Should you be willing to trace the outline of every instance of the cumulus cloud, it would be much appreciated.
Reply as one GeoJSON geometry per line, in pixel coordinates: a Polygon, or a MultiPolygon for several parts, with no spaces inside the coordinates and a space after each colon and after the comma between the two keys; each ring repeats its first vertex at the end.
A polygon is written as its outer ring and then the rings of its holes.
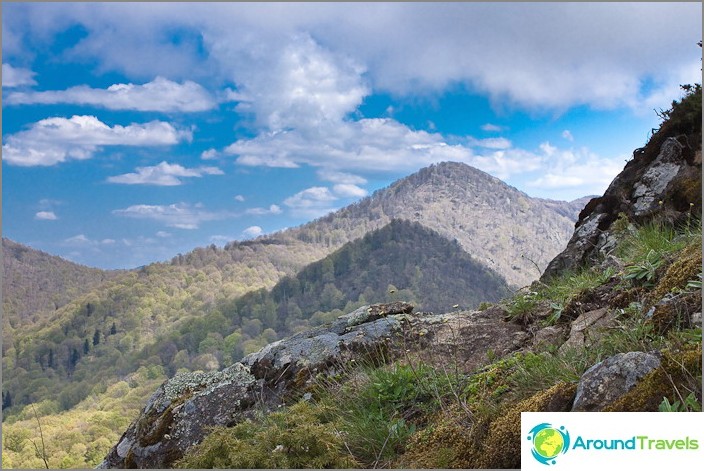
{"type": "Polygon", "coordinates": [[[263,133],[251,139],[244,139],[237,141],[226,148],[224,152],[237,156],[237,162],[241,165],[279,167],[298,167],[301,163],[324,168],[328,171],[354,170],[373,171],[408,171],[437,162],[450,160],[467,162],[472,153],[467,147],[447,144],[440,134],[411,130],[408,126],[391,119],[376,118],[353,121],[343,121],[314,129],[298,129],[275,133],[263,133]]]}
{"type": "Polygon", "coordinates": [[[297,193],[292,196],[285,199],[284,204],[290,208],[293,215],[297,217],[317,217],[326,214],[334,209],[332,203],[338,199],[327,187],[311,187],[297,193]]]}
{"type": "Polygon", "coordinates": [[[332,170],[328,168],[324,168],[317,171],[318,176],[321,180],[341,184],[350,184],[355,185],[366,184],[367,180],[360,176],[344,172],[336,171],[332,170]]]}
{"type": "Polygon", "coordinates": [[[615,177],[623,168],[623,159],[619,160],[605,159],[591,152],[587,148],[573,149],[561,149],[544,142],[540,147],[545,160],[542,175],[528,182],[526,186],[548,190],[577,188],[581,188],[584,194],[601,194],[615,177]]]}
{"type": "Polygon", "coordinates": [[[155,111],[164,112],[194,112],[207,111],[218,105],[211,95],[200,85],[192,81],[186,81],[179,83],[158,76],[153,81],[140,85],[129,83],[112,85],[106,89],[96,89],[84,85],[62,90],[16,92],[10,93],[4,101],[7,105],[58,104],[68,104],[94,106],[115,110],[155,111]]]}
{"type": "Polygon", "coordinates": [[[142,184],[162,186],[175,186],[183,184],[182,178],[195,177],[201,177],[204,175],[222,175],[224,174],[219,168],[213,167],[186,168],[178,164],[171,164],[163,161],[155,166],[137,167],[135,173],[130,173],[108,177],[107,181],[111,183],[130,184],[142,184]]]}
{"type": "Polygon", "coordinates": [[[242,231],[242,236],[245,238],[254,238],[259,236],[263,234],[263,229],[259,226],[251,226],[242,231]]]}
{"type": "Polygon", "coordinates": [[[266,208],[257,207],[248,209],[244,212],[249,215],[274,215],[282,213],[282,209],[277,204],[273,204],[266,208]]]}
{"type": "Polygon", "coordinates": [[[215,149],[211,148],[206,150],[201,153],[201,159],[206,160],[211,160],[216,159],[219,155],[218,151],[215,149]]]}
{"type": "Polygon", "coordinates": [[[92,248],[96,249],[102,246],[111,246],[117,242],[113,239],[107,238],[100,240],[92,239],[88,237],[84,234],[78,234],[78,235],[67,238],[63,240],[63,245],[67,246],[76,247],[92,248]]]}
{"type": "Polygon", "coordinates": [[[28,69],[20,68],[16,68],[6,63],[2,63],[2,88],[12,88],[36,85],[36,81],[32,78],[37,74],[28,69]]]}
{"type": "Polygon", "coordinates": [[[8,136],[3,147],[3,160],[13,165],[24,166],[50,166],[69,160],[82,160],[89,159],[104,146],[163,146],[175,144],[182,140],[191,138],[190,131],[179,130],[167,122],[153,121],[143,124],[131,124],[127,126],[116,125],[111,127],[94,116],[83,116],[75,115],[70,118],[54,117],[41,120],[31,125],[28,129],[8,136]]]}
{"type": "Polygon", "coordinates": [[[165,225],[169,227],[184,229],[198,229],[201,223],[209,221],[225,219],[234,216],[227,212],[212,212],[207,210],[200,204],[192,205],[182,202],[169,205],[149,205],[143,204],[133,205],[123,209],[112,210],[113,214],[130,218],[151,220],[165,225]]]}
{"type": "Polygon", "coordinates": [[[239,202],[243,202],[245,201],[245,197],[242,195],[238,195],[234,196],[234,199],[239,202]]]}
{"type": "MultiPolygon", "coordinates": [[[[528,108],[562,109],[581,104],[604,107],[640,106],[672,85],[700,80],[700,53],[695,44],[701,37],[701,4],[681,2],[592,4],[575,3],[545,4],[534,3],[360,4],[223,4],[131,5],[109,4],[53,6],[42,5],[8,6],[3,26],[3,53],[20,58],[24,43],[51,43],[54,35],[77,23],[86,29],[88,35],[64,54],[67,59],[96,61],[98,71],[118,71],[133,77],[188,77],[221,74],[237,83],[237,92],[251,99],[258,90],[247,87],[258,77],[275,84],[281,57],[272,57],[271,51],[289,46],[289,62],[296,63],[301,44],[293,45],[292,36],[312,37],[329,52],[334,61],[346,62],[363,71],[374,89],[400,94],[420,89],[441,90],[448,85],[464,83],[491,96],[496,101],[528,108]],[[677,75],[686,68],[688,76],[683,82],[677,75]],[[39,17],[43,21],[26,21],[27,16],[39,17]]],[[[325,96],[327,90],[338,88],[331,84],[323,62],[298,62],[300,75],[282,74],[281,79],[297,84],[299,78],[309,74],[325,96]]],[[[317,97],[301,98],[310,82],[304,77],[299,94],[276,95],[293,107],[316,101],[317,97]]],[[[285,111],[282,116],[266,115],[274,121],[289,122],[285,111]]],[[[333,99],[331,107],[341,109],[339,101],[333,99]]],[[[344,95],[355,100],[354,93],[344,95]]]]}
{"type": "Polygon", "coordinates": [[[356,185],[352,184],[347,184],[341,183],[333,186],[333,190],[335,194],[341,197],[354,198],[359,198],[367,196],[368,192],[364,189],[356,185]]]}
{"type": "Polygon", "coordinates": [[[502,137],[497,138],[492,138],[480,139],[470,138],[468,139],[469,145],[491,149],[509,149],[512,145],[511,141],[507,139],[502,137]]]}
{"type": "Polygon", "coordinates": [[[483,125],[482,124],[481,128],[483,131],[490,132],[500,132],[504,130],[504,127],[496,125],[489,123],[487,123],[483,125]]]}
{"type": "Polygon", "coordinates": [[[35,219],[40,220],[58,220],[58,218],[54,212],[52,211],[40,211],[35,214],[35,219]]]}

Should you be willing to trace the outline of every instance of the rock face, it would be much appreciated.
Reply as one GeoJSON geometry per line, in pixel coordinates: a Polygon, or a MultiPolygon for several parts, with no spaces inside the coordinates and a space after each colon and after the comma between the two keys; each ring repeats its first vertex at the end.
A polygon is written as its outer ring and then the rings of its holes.
{"type": "Polygon", "coordinates": [[[390,361],[412,352],[432,362],[447,363],[448,358],[455,359],[467,372],[487,362],[487,351],[502,355],[523,348],[529,337],[520,326],[503,321],[503,313],[496,309],[483,311],[461,311],[445,314],[412,313],[414,307],[408,303],[396,302],[363,307],[339,318],[331,324],[304,331],[272,344],[219,372],[181,374],[165,382],[150,399],[140,416],[129,427],[101,464],[99,468],[167,468],[180,458],[189,447],[202,441],[211,426],[231,426],[253,416],[256,411],[273,409],[289,398],[295,398],[316,380],[317,375],[333,374],[355,361],[390,361]]]}
{"type": "Polygon", "coordinates": [[[631,222],[642,222],[659,216],[675,222],[684,220],[689,216],[701,214],[701,148],[695,151],[691,148],[685,134],[675,137],[653,138],[646,148],[636,150],[633,158],[613,181],[603,196],[591,200],[581,212],[573,234],[565,250],[552,260],[541,277],[544,282],[566,270],[570,270],[594,262],[599,254],[606,255],[616,242],[612,225],[623,212],[631,222]]]}
{"type": "Polygon", "coordinates": [[[200,442],[207,432],[207,427],[236,423],[247,417],[249,410],[256,402],[257,382],[245,367],[238,363],[220,372],[180,374],[164,383],[149,400],[138,420],[133,422],[99,467],[104,468],[163,468],[182,456],[183,450],[196,443],[200,442]]]}
{"type": "Polygon", "coordinates": [[[593,366],[584,373],[579,382],[572,410],[586,412],[600,410],[628,392],[648,373],[660,366],[660,359],[653,354],[641,352],[629,352],[615,355],[593,366]]]}

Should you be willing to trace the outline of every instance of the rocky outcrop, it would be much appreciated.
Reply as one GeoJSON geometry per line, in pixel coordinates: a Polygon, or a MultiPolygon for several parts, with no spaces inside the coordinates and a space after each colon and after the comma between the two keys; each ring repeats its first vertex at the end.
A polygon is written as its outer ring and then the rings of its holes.
{"type": "Polygon", "coordinates": [[[338,374],[357,362],[385,362],[409,355],[418,355],[430,362],[446,364],[449,359],[456,360],[464,371],[470,371],[488,362],[487,352],[504,355],[523,347],[529,337],[520,326],[503,321],[504,313],[497,308],[484,311],[459,311],[447,314],[413,313],[413,306],[407,303],[397,302],[363,307],[339,318],[331,324],[298,333],[286,339],[270,344],[220,372],[180,374],[164,383],[152,397],[138,418],[133,422],[101,464],[100,468],[167,468],[180,458],[189,447],[202,441],[212,426],[231,426],[253,416],[255,411],[271,410],[291,399],[299,397],[323,375],[338,374]]]}
{"type": "Polygon", "coordinates": [[[572,411],[580,411],[585,412],[601,410],[633,389],[644,376],[660,366],[660,360],[657,356],[650,353],[638,352],[629,352],[615,355],[593,366],[583,374],[578,385],[572,411]]]}
{"type": "Polygon", "coordinates": [[[613,225],[622,213],[630,221],[640,223],[658,216],[674,223],[701,214],[701,146],[692,148],[686,134],[664,138],[655,136],[645,148],[636,150],[633,158],[613,181],[603,196],[591,200],[581,212],[573,234],[564,251],[552,260],[541,277],[543,282],[567,270],[572,270],[593,262],[601,255],[607,255],[616,243],[618,236],[613,225]]]}

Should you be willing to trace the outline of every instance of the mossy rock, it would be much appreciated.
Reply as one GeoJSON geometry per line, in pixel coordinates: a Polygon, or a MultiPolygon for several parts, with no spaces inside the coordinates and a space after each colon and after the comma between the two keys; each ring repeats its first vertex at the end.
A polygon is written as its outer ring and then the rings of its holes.
{"type": "Polygon", "coordinates": [[[652,292],[648,299],[651,305],[656,303],[675,288],[684,288],[689,280],[696,279],[698,274],[702,271],[702,251],[700,245],[692,245],[682,250],[677,258],[667,269],[652,292]]]}
{"type": "Polygon", "coordinates": [[[677,352],[663,352],[663,358],[660,366],[647,375],[630,391],[603,409],[605,411],[629,412],[634,411],[658,411],[661,402],[665,396],[672,402],[680,399],[677,392],[682,396],[686,396],[690,390],[696,391],[697,399],[701,403],[702,359],[702,348],[699,344],[696,349],[677,352]]]}
{"type": "Polygon", "coordinates": [[[574,383],[561,382],[522,401],[509,408],[490,424],[487,436],[481,442],[481,453],[472,453],[479,458],[472,462],[470,467],[477,468],[504,469],[509,468],[520,468],[521,446],[521,434],[520,430],[521,412],[565,412],[570,410],[577,387],[574,383]]]}
{"type": "Polygon", "coordinates": [[[479,441],[486,433],[489,423],[487,418],[477,416],[457,405],[440,412],[430,420],[431,425],[413,435],[406,447],[407,452],[400,457],[392,467],[411,469],[444,469],[471,468],[473,462],[477,461],[480,452],[479,441]]]}

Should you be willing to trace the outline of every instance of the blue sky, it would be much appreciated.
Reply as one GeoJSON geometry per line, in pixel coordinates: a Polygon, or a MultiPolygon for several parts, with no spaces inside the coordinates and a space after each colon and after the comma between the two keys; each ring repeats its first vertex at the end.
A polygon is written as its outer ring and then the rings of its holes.
{"type": "Polygon", "coordinates": [[[3,236],[81,263],[106,268],[129,268],[169,258],[199,246],[254,237],[302,223],[353,202],[431,163],[452,160],[475,166],[534,196],[566,200],[602,192],[659,121],[655,112],[681,96],[678,84],[701,82],[701,3],[617,3],[535,3],[220,4],[158,3],[2,4],[3,236]]]}

